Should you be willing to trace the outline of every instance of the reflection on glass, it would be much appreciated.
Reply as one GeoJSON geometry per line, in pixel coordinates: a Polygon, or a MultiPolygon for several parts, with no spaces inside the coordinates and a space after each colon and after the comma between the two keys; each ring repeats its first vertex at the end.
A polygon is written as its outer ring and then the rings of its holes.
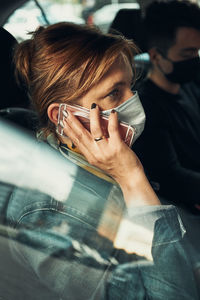
{"type": "Polygon", "coordinates": [[[191,253],[186,238],[186,233],[180,218],[173,206],[142,207],[126,209],[123,202],[113,194],[112,198],[106,200],[100,197],[96,189],[92,196],[86,197],[88,190],[83,188],[78,198],[73,196],[78,183],[82,186],[78,171],[70,162],[65,160],[50,148],[15,130],[7,124],[1,123],[0,139],[1,143],[1,155],[0,174],[1,185],[0,192],[2,223],[0,229],[1,237],[2,265],[1,278],[1,294],[12,299],[16,296],[20,299],[73,299],[128,299],[143,299],[148,296],[158,300],[167,296],[170,299],[198,299],[197,291],[193,271],[191,253]],[[55,199],[55,192],[51,185],[60,190],[60,201],[55,199]],[[6,288],[6,281],[9,277],[10,289],[6,288]],[[15,147],[10,154],[7,150],[12,148],[14,142],[15,147]],[[26,173],[24,169],[24,161],[26,165],[26,173]],[[12,173],[12,178],[7,176],[12,173]]]}

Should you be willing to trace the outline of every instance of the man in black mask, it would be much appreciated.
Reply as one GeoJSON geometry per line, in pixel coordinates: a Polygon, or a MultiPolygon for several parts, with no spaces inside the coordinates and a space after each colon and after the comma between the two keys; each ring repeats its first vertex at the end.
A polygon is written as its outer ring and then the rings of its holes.
{"type": "Polygon", "coordinates": [[[197,83],[200,72],[200,61],[199,57],[200,41],[200,8],[195,4],[188,1],[180,1],[174,0],[172,1],[152,2],[147,8],[144,20],[144,24],[146,43],[152,66],[145,81],[140,85],[139,93],[146,115],[146,122],[145,129],[142,135],[134,145],[133,148],[140,158],[150,178],[155,181],[159,182],[160,186],[159,195],[163,196],[167,201],[174,202],[188,208],[194,213],[200,214],[200,82],[198,87],[197,83]]]}

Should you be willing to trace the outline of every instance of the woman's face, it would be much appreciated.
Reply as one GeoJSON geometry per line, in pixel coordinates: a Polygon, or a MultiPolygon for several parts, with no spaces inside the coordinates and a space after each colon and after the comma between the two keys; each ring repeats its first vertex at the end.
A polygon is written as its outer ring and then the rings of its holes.
{"type": "Polygon", "coordinates": [[[133,77],[133,72],[131,66],[129,62],[121,61],[119,60],[112,66],[99,82],[99,83],[94,86],[87,94],[85,94],[77,104],[78,104],[86,108],[90,109],[92,103],[96,103],[99,106],[100,110],[107,110],[118,106],[133,96],[133,92],[131,90],[132,83],[133,77]]]}

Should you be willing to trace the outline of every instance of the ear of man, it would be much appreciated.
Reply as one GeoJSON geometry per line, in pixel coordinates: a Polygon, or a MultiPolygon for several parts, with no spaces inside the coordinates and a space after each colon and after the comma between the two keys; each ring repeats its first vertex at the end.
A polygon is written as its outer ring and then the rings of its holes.
{"type": "Polygon", "coordinates": [[[155,47],[153,48],[152,48],[148,51],[150,58],[150,59],[153,64],[155,63],[159,63],[160,59],[162,58],[160,53],[159,53],[155,47]]]}

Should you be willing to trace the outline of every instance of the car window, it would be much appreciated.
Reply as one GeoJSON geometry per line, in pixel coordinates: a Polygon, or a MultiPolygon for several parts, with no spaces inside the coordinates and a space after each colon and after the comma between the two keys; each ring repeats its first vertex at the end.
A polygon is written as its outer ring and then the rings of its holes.
{"type": "Polygon", "coordinates": [[[109,4],[97,1],[91,0],[86,1],[82,3],[75,2],[71,2],[47,0],[30,0],[14,11],[8,19],[6,23],[4,24],[4,28],[14,35],[17,40],[21,41],[28,38],[28,32],[34,31],[39,25],[51,24],[62,21],[66,21],[73,22],[78,24],[89,23],[87,24],[98,26],[103,32],[107,32],[115,16],[119,10],[124,8],[131,9],[139,9],[140,7],[139,3],[135,0],[131,2],[126,2],[120,3],[114,2],[109,4]]]}
{"type": "Polygon", "coordinates": [[[98,26],[103,32],[107,32],[111,23],[119,10],[124,9],[139,9],[140,7],[138,3],[136,2],[134,3],[117,3],[107,4],[105,5],[101,8],[97,10],[88,17],[90,18],[88,21],[98,26]]]}
{"type": "MultiPolygon", "coordinates": [[[[200,299],[200,242],[198,237],[200,225],[200,205],[199,196],[193,187],[189,192],[188,204],[194,194],[197,199],[196,207],[199,211],[191,212],[174,201],[162,195],[163,182],[146,170],[148,163],[143,163],[139,145],[141,139],[137,140],[132,149],[142,161],[149,185],[159,197],[162,205],[153,205],[139,206],[133,201],[131,205],[126,205],[122,191],[113,178],[87,162],[73,143],[67,145],[57,141],[57,136],[45,131],[38,119],[38,114],[31,107],[31,91],[22,83],[20,88],[25,94],[25,100],[0,109],[0,280],[0,300],[140,300],[147,299],[196,300],[200,299]]],[[[40,26],[66,21],[98,27],[105,33],[109,31],[115,17],[120,10],[133,10],[139,13],[151,0],[29,0],[11,13],[3,27],[20,42],[30,38],[33,31],[40,26]]],[[[163,115],[170,113],[172,117],[181,102],[178,97],[165,103],[159,87],[157,106],[152,91],[142,94],[142,84],[152,84],[149,75],[153,71],[152,57],[143,46],[142,41],[144,31],[139,31],[132,37],[139,49],[133,59],[136,70],[133,77],[137,79],[132,89],[129,104],[136,99],[134,93],[141,98],[150,95],[150,101],[144,102],[145,112],[150,113],[155,108],[153,117],[147,115],[144,131],[140,138],[147,137],[149,141],[147,145],[143,142],[143,151],[159,162],[156,168],[170,174],[172,180],[166,189],[172,193],[177,184],[179,188],[178,194],[183,195],[189,184],[199,186],[200,171],[195,164],[195,180],[190,179],[188,171],[185,184],[179,182],[179,174],[173,177],[168,168],[167,151],[163,128],[170,123],[163,115]],[[156,149],[150,153],[154,145],[163,145],[161,152],[156,149]],[[173,109],[169,110],[166,103],[172,103],[173,109]],[[149,126],[152,118],[153,124],[149,126]]],[[[199,80],[185,85],[182,91],[183,95],[190,95],[190,100],[197,100],[196,113],[200,115],[200,93],[199,80]]],[[[6,83],[2,80],[5,89],[12,91],[11,98],[17,99],[22,97],[11,84],[7,88],[6,83]]],[[[112,98],[120,93],[121,80],[106,96],[112,98]]],[[[189,113],[188,106],[180,111],[184,113],[183,122],[191,129],[194,121],[186,122],[189,113]]],[[[105,139],[109,142],[109,137],[98,135],[91,139],[95,147],[105,139]]],[[[182,122],[178,119],[177,126],[173,126],[170,131],[173,135],[177,127],[179,131],[177,137],[177,143],[182,132],[182,122]]],[[[133,34],[133,25],[126,21],[126,27],[123,33],[126,38],[127,26],[133,34]]],[[[176,163],[176,156],[173,156],[173,167],[176,171],[182,163],[176,163]]],[[[63,117],[60,123],[61,134],[66,121],[59,111],[58,115],[63,117]]],[[[188,145],[180,144],[179,150],[183,152],[188,145]]],[[[123,116],[123,107],[127,108],[125,101],[119,109],[123,116]]],[[[14,77],[11,59],[8,68],[14,77]]],[[[169,64],[171,60],[163,56],[164,63],[169,64]]],[[[184,140],[190,141],[191,135],[184,135],[184,140]]],[[[84,82],[89,66],[80,81],[84,82]]],[[[12,44],[8,57],[10,58],[14,45],[12,44]]],[[[140,29],[141,24],[136,22],[136,29],[140,29]]],[[[63,63],[57,72],[62,72],[61,68],[67,64],[63,63]]],[[[32,72],[27,67],[29,75],[32,80],[32,72]]],[[[66,79],[64,74],[64,93],[66,86],[66,79]]],[[[134,186],[146,190],[140,184],[134,186]]],[[[157,70],[163,71],[159,64],[157,70]]],[[[139,180],[136,175],[132,180],[139,180]]],[[[122,160],[123,153],[119,153],[122,160]]]]}
{"type": "Polygon", "coordinates": [[[1,299],[28,299],[35,300],[76,299],[80,300],[93,298],[98,300],[123,299],[135,299],[139,300],[152,295],[154,300],[157,293],[163,296],[158,299],[163,299],[164,294],[171,295],[171,299],[178,299],[183,296],[187,299],[198,299],[195,283],[190,260],[195,252],[187,252],[187,243],[183,238],[185,233],[183,225],[175,209],[167,206],[166,211],[162,208],[140,207],[134,206],[127,211],[124,206],[119,189],[115,187],[110,193],[108,181],[102,186],[99,181],[98,185],[92,187],[87,171],[83,171],[75,164],[44,143],[39,143],[28,134],[1,120],[0,141],[0,221],[0,250],[2,261],[0,265],[0,291],[1,299]],[[14,140],[16,147],[11,147],[14,140]]]}
{"type": "Polygon", "coordinates": [[[4,28],[10,32],[18,41],[21,41],[28,38],[28,32],[34,31],[39,25],[52,24],[57,22],[66,21],[72,22],[80,24],[85,23],[81,15],[81,5],[77,3],[67,3],[63,1],[42,0],[38,1],[30,0],[22,6],[14,11],[14,13],[12,14],[4,25],[4,28]]]}

